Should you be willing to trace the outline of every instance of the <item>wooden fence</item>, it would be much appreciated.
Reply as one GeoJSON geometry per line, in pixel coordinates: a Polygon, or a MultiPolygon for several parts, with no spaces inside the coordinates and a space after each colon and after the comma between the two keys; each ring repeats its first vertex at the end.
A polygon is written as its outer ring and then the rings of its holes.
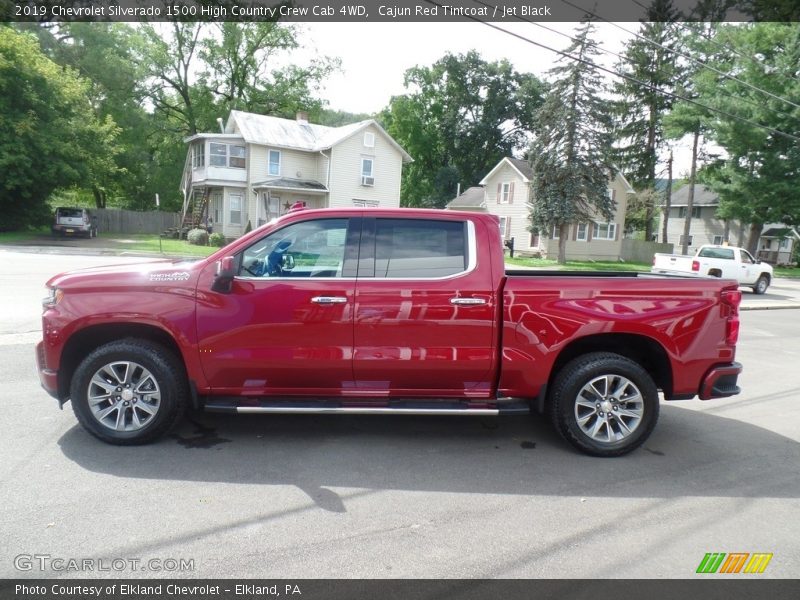
{"type": "Polygon", "coordinates": [[[178,227],[180,223],[180,213],[153,211],[141,212],[117,209],[92,209],[91,214],[97,217],[97,224],[99,233],[115,233],[132,234],[136,233],[149,234],[158,234],[171,227],[178,227]]]}
{"type": "Polygon", "coordinates": [[[630,239],[623,239],[621,249],[621,258],[628,262],[651,264],[655,253],[673,253],[673,244],[667,243],[646,242],[646,241],[630,239]]]}

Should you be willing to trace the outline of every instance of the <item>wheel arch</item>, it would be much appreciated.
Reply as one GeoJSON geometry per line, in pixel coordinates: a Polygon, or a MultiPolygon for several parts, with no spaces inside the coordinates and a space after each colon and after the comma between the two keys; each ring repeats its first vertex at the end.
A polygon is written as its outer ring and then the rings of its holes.
{"type": "Polygon", "coordinates": [[[68,339],[62,351],[58,374],[58,397],[63,401],[69,397],[72,378],[78,366],[85,357],[95,349],[107,343],[128,338],[133,338],[152,342],[159,345],[174,355],[186,369],[184,357],[176,340],[165,330],[153,325],[137,323],[110,323],[89,326],[76,332],[68,339]]]}
{"type": "Polygon", "coordinates": [[[549,378],[548,387],[552,385],[555,378],[564,366],[579,356],[593,352],[609,352],[623,356],[637,363],[649,373],[658,388],[668,397],[672,396],[673,382],[672,367],[667,353],[661,344],[652,338],[643,335],[622,333],[605,333],[583,337],[573,341],[562,349],[553,365],[549,378]]]}

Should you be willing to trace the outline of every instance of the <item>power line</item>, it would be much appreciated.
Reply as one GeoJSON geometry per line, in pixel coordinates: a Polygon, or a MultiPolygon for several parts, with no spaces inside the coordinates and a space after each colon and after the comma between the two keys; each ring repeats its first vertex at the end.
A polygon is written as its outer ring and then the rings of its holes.
{"type": "MultiPolygon", "coordinates": [[[[717,48],[731,53],[760,67],[764,67],[765,64],[731,46],[723,44],[709,38],[706,41],[717,48]]],[[[800,79],[791,74],[779,73],[778,74],[781,78],[794,81],[800,81],[800,79]]],[[[676,21],[671,21],[670,24],[681,27],[685,31],[692,31],[686,24],[676,21]]],[[[635,4],[648,11],[648,7],[637,0],[630,0],[635,4]]]]}
{"type": "Polygon", "coordinates": [[[583,10],[586,14],[597,18],[621,30],[642,40],[651,45],[656,46],[682,57],[702,67],[710,70],[725,78],[730,79],[756,91],[800,109],[799,105],[787,99],[760,88],[721,71],[707,64],[677,50],[671,49],[656,42],[629,30],[573,3],[568,0],[561,0],[561,2],[579,10],[583,10]]]}
{"type": "MultiPolygon", "coordinates": [[[[712,108],[685,96],[657,88],[651,84],[601,66],[591,61],[574,56],[500,27],[488,21],[483,21],[477,17],[467,15],[468,19],[481,24],[536,46],[581,63],[586,64],[599,70],[644,86],[658,93],[696,105],[704,110],[722,115],[748,124],[795,141],[800,141],[800,137],[758,123],[745,118],[716,108],[712,108]]],[[[423,0],[428,3],[443,9],[443,6],[434,0],[423,0]]],[[[478,0],[473,0],[478,4],[489,7],[490,6],[478,0]]],[[[531,21],[520,18],[520,20],[531,23],[531,21]]]]}
{"type": "MultiPolygon", "coordinates": [[[[589,40],[589,44],[602,52],[616,57],[623,61],[630,63],[632,62],[630,58],[605,48],[593,41],[589,40]]],[[[531,24],[562,36],[574,42],[577,40],[569,34],[565,33],[544,25],[539,22],[521,19],[531,24]]],[[[764,107],[762,103],[743,96],[736,97],[749,105],[760,108],[764,107]]],[[[775,108],[768,108],[768,109],[781,116],[791,119],[796,119],[795,115],[790,114],[775,108]]]]}

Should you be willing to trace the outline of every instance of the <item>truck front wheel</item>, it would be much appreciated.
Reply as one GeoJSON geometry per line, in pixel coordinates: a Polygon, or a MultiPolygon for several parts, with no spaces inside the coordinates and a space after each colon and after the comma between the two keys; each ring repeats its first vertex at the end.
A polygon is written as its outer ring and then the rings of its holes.
{"type": "Polygon", "coordinates": [[[565,440],[584,453],[604,457],[620,456],[637,448],[649,437],[658,419],[659,409],[658,390],[650,375],[636,362],[617,354],[597,352],[577,357],[564,366],[558,374],[551,389],[550,402],[550,414],[554,425],[565,440]]]}
{"type": "Polygon", "coordinates": [[[768,276],[762,274],[758,279],[753,287],[754,294],[764,294],[767,290],[769,286],[770,281],[768,276]]]}
{"type": "Polygon", "coordinates": [[[126,339],[105,344],[93,351],[80,364],[73,375],[70,392],[74,413],[83,427],[94,436],[105,442],[117,445],[133,445],[151,442],[166,432],[181,418],[187,402],[188,390],[183,367],[176,357],[159,345],[144,340],[126,339]]]}

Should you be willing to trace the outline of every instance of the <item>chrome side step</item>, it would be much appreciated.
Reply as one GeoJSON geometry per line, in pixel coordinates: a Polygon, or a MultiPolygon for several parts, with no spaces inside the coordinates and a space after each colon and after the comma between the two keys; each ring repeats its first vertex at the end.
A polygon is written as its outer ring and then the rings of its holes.
{"type": "Polygon", "coordinates": [[[358,401],[326,398],[300,400],[295,398],[273,399],[275,398],[257,400],[236,398],[211,398],[206,399],[204,406],[205,411],[245,414],[332,414],[377,415],[402,414],[407,415],[426,415],[495,416],[505,414],[526,414],[530,412],[530,406],[526,401],[505,399],[492,401],[493,406],[470,406],[469,402],[446,399],[436,401],[412,399],[406,400],[391,400],[379,402],[374,399],[365,399],[358,401]]]}
{"type": "Polygon", "coordinates": [[[391,414],[422,415],[462,415],[485,416],[496,416],[501,412],[497,409],[476,409],[419,408],[365,407],[361,406],[343,407],[296,407],[288,406],[236,406],[236,412],[242,414],[264,413],[301,414],[376,414],[380,415],[391,414]]]}

